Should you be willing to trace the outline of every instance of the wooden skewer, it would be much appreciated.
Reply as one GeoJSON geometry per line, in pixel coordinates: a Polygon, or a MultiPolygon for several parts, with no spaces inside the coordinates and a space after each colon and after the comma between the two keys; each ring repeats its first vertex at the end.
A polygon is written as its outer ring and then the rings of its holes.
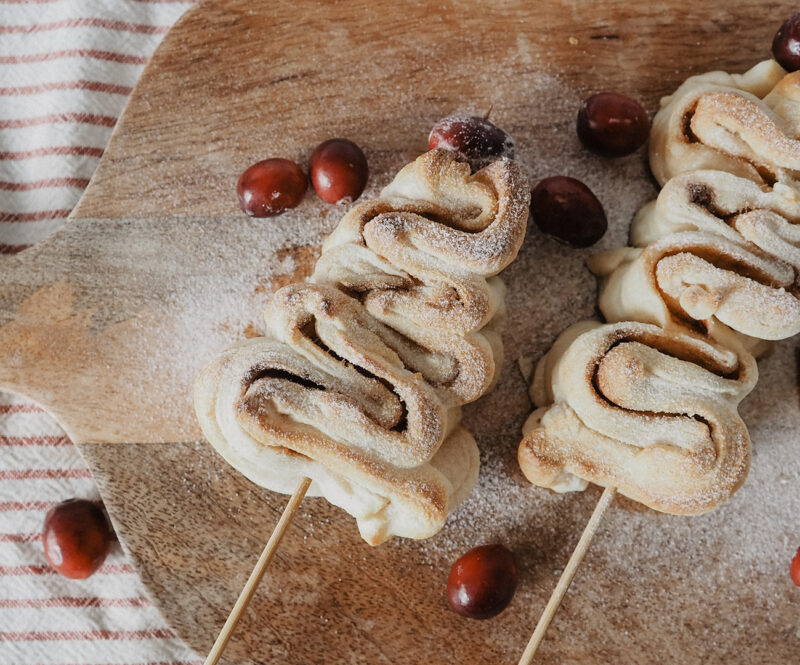
{"type": "Polygon", "coordinates": [[[205,661],[204,665],[216,665],[228,643],[241,615],[247,606],[255,592],[284,535],[296,513],[312,481],[308,478],[303,478],[286,506],[247,582],[240,594],[205,661]]]}
{"type": "Polygon", "coordinates": [[[546,631],[560,605],[585,554],[598,528],[603,516],[614,497],[617,488],[606,486],[584,530],[580,539],[563,572],[521,657],[518,665],[530,665],[544,637],[546,631]]]}

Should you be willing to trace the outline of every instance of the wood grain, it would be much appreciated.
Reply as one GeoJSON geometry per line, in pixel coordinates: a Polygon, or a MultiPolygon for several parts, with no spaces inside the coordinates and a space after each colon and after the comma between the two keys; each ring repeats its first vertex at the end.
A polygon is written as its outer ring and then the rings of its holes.
{"type": "Polygon", "coordinates": [[[278,550],[281,542],[311,484],[311,478],[303,477],[297,488],[292,495],[268,540],[266,545],[219,634],[205,660],[204,665],[216,665],[221,657],[238,624],[242,614],[247,608],[253,596],[258,589],[270,563],[278,550]]]}
{"type": "MultiPolygon", "coordinates": [[[[114,219],[74,218],[50,239],[3,263],[5,289],[0,290],[0,386],[34,397],[51,411],[76,443],[174,442],[199,440],[202,436],[191,404],[191,385],[202,367],[233,340],[262,330],[261,314],[275,286],[302,275],[314,251],[306,246],[296,247],[286,228],[241,216],[234,221],[227,218],[162,217],[114,219]]],[[[320,230],[296,219],[291,231],[313,240],[320,230]]]]}
{"type": "MultiPolygon", "coordinates": [[[[254,486],[224,464],[198,436],[187,395],[193,375],[222,345],[261,329],[260,317],[273,287],[306,275],[317,246],[342,213],[309,194],[301,207],[275,220],[249,220],[238,212],[233,192],[238,173],[255,160],[281,155],[304,163],[317,142],[335,135],[351,138],[364,147],[373,174],[365,196],[374,195],[404,163],[425,150],[427,131],[436,119],[455,110],[491,115],[517,139],[519,158],[532,180],[558,172],[582,178],[598,193],[608,212],[610,229],[599,248],[626,244],[629,218],[654,192],[642,153],[613,162],[586,155],[574,135],[576,106],[586,94],[612,88],[637,96],[650,111],[689,74],[717,68],[740,72],[766,57],[774,30],[794,8],[790,3],[709,0],[691,7],[677,0],[654,3],[542,1],[404,3],[358,0],[335,3],[216,0],[192,9],[166,37],[132,96],[91,184],[66,228],[32,250],[4,261],[0,305],[0,385],[31,395],[57,414],[93,469],[118,533],[167,619],[191,646],[206,654],[287,500],[254,486]]],[[[582,265],[588,253],[565,249],[532,230],[518,260],[506,273],[509,306],[505,369],[495,392],[465,410],[465,421],[481,445],[483,469],[477,489],[437,537],[421,542],[393,541],[373,550],[362,543],[351,518],[319,499],[307,499],[225,654],[229,663],[515,663],[600,492],[561,496],[528,487],[516,470],[515,449],[530,406],[515,361],[521,354],[539,357],[563,327],[594,312],[595,282],[582,265]],[[514,549],[521,572],[520,588],[510,608],[494,620],[470,623],[447,610],[443,587],[451,562],[471,546],[500,540],[514,549]]],[[[664,517],[619,498],[610,511],[538,654],[542,663],[700,664],[770,665],[797,661],[800,600],[786,573],[796,543],[800,466],[793,438],[800,424],[793,344],[786,342],[762,363],[762,381],[743,407],[757,453],[747,485],[719,511],[699,518],[664,517]]]]}

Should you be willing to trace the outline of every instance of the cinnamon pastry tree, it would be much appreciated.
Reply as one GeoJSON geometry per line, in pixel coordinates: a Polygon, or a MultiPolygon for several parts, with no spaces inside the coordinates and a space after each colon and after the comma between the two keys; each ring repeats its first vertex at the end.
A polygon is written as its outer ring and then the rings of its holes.
{"type": "Polygon", "coordinates": [[[613,250],[589,260],[590,269],[602,277],[599,306],[607,321],[638,320],[672,328],[701,330],[726,343],[729,328],[741,334],[747,345],[758,350],[757,340],[778,340],[800,333],[800,191],[800,142],[794,138],[800,133],[800,72],[787,74],[773,61],[766,61],[740,76],[716,72],[690,78],[672,96],[665,98],[653,124],[650,153],[651,169],[663,186],[657,200],[641,209],[630,228],[633,247],[613,250]]]}
{"type": "Polygon", "coordinates": [[[583,490],[590,481],[606,488],[519,662],[529,665],[616,491],[665,513],[692,515],[707,512],[728,499],[744,482],[750,462],[750,439],[736,407],[755,385],[758,373],[753,355],[763,350],[765,341],[787,338],[800,332],[800,191],[800,72],[786,73],[775,61],[766,61],[741,76],[715,72],[689,78],[674,94],[663,99],[650,134],[650,166],[662,189],[657,199],[638,212],[631,229],[632,248],[613,250],[592,258],[588,266],[601,277],[599,307],[608,324],[584,323],[565,331],[538,365],[530,394],[538,408],[526,422],[518,454],[521,470],[533,483],[559,491],[583,490]]]}
{"type": "Polygon", "coordinates": [[[773,59],[759,63],[742,75],[716,71],[690,77],[672,95],[662,98],[661,107],[654,119],[650,135],[649,154],[650,167],[658,183],[663,186],[669,179],[684,172],[704,169],[720,170],[765,184],[777,182],[795,183],[800,173],[800,141],[796,140],[800,126],[800,107],[798,98],[799,72],[788,73],[773,59]]]}
{"type": "Polygon", "coordinates": [[[206,438],[229,463],[253,481],[273,491],[291,493],[304,476],[313,479],[308,494],[323,496],[356,517],[362,537],[373,546],[394,535],[415,538],[431,537],[474,486],[480,461],[474,439],[460,424],[460,407],[491,390],[502,363],[501,327],[504,313],[504,285],[496,275],[515,258],[525,235],[529,196],[527,181],[514,162],[501,158],[476,173],[445,150],[432,150],[402,169],[376,200],[353,206],[326,242],[310,282],[279,289],[266,312],[267,335],[232,346],[203,371],[195,386],[195,406],[206,438]]]}

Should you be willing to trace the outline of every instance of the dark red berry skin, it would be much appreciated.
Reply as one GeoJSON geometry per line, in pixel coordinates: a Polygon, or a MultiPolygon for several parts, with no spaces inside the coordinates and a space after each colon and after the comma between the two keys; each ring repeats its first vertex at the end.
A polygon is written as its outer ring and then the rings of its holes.
{"type": "Polygon", "coordinates": [[[781,66],[789,72],[797,71],[800,67],[800,13],[795,13],[784,22],[777,32],[772,43],[772,52],[775,59],[781,66]]]}
{"type": "Polygon", "coordinates": [[[474,548],[458,559],[452,566],[447,583],[447,593],[450,606],[457,614],[474,619],[487,619],[496,616],[508,606],[516,590],[518,573],[512,552],[502,545],[494,544],[474,548]]]}
{"type": "Polygon", "coordinates": [[[584,146],[596,154],[607,157],[620,157],[633,153],[646,142],[650,129],[650,121],[644,108],[635,100],[618,93],[604,92],[592,96],[585,100],[579,110],[577,120],[577,133],[584,146]]]}
{"type": "Polygon", "coordinates": [[[436,123],[429,134],[429,149],[441,148],[455,152],[461,160],[469,162],[473,170],[478,170],[495,159],[502,157],[513,158],[515,150],[514,140],[506,132],[485,118],[460,114],[444,117],[436,123]]]}
{"type": "Polygon", "coordinates": [[[330,203],[349,203],[358,199],[366,185],[369,174],[367,160],[362,150],[354,143],[346,139],[333,138],[318,145],[311,156],[310,169],[311,183],[318,196],[324,201],[330,203]]]}
{"type": "Polygon", "coordinates": [[[791,578],[795,585],[800,586],[800,548],[799,548],[793,559],[790,568],[790,574],[791,578]]]}
{"type": "Polygon", "coordinates": [[[274,216],[298,205],[302,200],[307,187],[307,179],[301,168],[293,161],[281,158],[272,158],[255,163],[243,172],[237,184],[237,192],[242,210],[249,215],[255,217],[274,216]]]}
{"type": "Polygon", "coordinates": [[[60,503],[49,510],[44,521],[42,538],[45,556],[53,568],[61,574],[69,578],[82,579],[89,577],[101,566],[110,549],[114,536],[102,509],[93,502],[82,499],[71,499],[60,503]]]}
{"type": "Polygon", "coordinates": [[[583,248],[593,245],[603,236],[607,229],[607,220],[601,203],[590,189],[580,181],[566,176],[554,176],[543,180],[531,191],[530,216],[541,231],[564,243],[576,248],[583,248]]]}

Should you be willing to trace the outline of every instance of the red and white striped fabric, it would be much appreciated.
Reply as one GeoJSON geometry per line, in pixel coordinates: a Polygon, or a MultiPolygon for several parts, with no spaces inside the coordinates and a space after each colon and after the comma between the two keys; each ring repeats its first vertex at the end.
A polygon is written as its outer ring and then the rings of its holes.
{"type": "MultiPolygon", "coordinates": [[[[13,254],[46,237],[64,221],[89,181],[127,98],[148,59],[167,30],[192,2],[181,0],[0,0],[0,254],[13,254]]],[[[177,638],[147,598],[143,586],[119,547],[113,550],[102,569],[88,580],[68,580],[52,572],[44,558],[40,535],[44,515],[51,505],[70,497],[100,498],[89,471],[76,449],[49,415],[27,400],[0,393],[0,665],[196,664],[201,661],[177,638]]]]}

